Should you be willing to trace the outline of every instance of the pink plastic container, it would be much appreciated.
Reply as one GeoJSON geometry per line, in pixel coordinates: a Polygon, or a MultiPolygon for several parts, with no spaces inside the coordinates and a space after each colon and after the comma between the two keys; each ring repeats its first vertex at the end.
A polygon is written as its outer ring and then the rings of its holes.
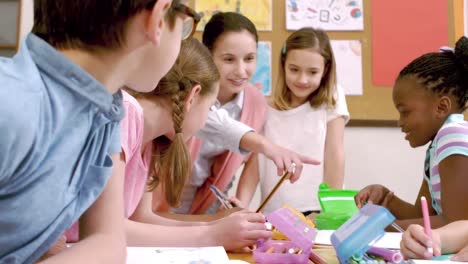
{"type": "Polygon", "coordinates": [[[311,228],[296,215],[287,208],[281,208],[266,216],[267,221],[289,238],[292,241],[276,240],[259,240],[257,243],[257,247],[252,254],[257,264],[307,264],[312,247],[313,247],[316,234],[316,228],[311,228]],[[301,254],[293,254],[289,253],[289,249],[301,249],[301,254]],[[267,253],[266,251],[273,247],[274,249],[273,253],[267,253]]]}

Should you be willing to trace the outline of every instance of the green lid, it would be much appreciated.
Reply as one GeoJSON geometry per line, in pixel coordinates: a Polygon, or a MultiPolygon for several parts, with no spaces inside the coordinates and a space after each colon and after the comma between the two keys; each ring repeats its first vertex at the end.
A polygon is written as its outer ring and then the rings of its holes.
{"type": "Polygon", "coordinates": [[[322,230],[335,230],[337,229],[350,218],[353,214],[348,213],[344,212],[322,212],[315,217],[315,222],[317,229],[322,230]]]}
{"type": "Polygon", "coordinates": [[[318,196],[319,201],[323,212],[316,216],[315,221],[318,229],[336,229],[340,226],[358,211],[357,207],[354,200],[354,196],[359,192],[355,190],[346,190],[330,189],[326,183],[322,183],[319,187],[318,196]]]}

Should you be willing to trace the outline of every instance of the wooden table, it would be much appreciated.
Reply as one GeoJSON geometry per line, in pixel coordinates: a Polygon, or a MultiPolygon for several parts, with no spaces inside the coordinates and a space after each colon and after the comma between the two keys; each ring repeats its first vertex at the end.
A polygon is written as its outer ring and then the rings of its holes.
{"type": "MultiPolygon", "coordinates": [[[[320,247],[315,247],[313,248],[313,252],[314,252],[322,257],[329,264],[338,264],[339,262],[336,256],[335,251],[332,246],[318,246],[320,247]]],[[[232,260],[236,259],[245,261],[252,264],[255,264],[252,253],[228,253],[229,259],[233,259],[232,260]]],[[[314,263],[311,260],[310,263],[314,263]]]]}

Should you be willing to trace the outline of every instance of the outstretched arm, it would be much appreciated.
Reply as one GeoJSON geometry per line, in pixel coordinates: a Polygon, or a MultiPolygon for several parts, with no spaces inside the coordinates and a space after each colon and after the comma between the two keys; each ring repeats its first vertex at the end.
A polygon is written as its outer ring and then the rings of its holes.
{"type": "MultiPolygon", "coordinates": [[[[272,235],[265,228],[263,215],[243,210],[231,214],[218,220],[207,222],[184,222],[165,218],[152,213],[151,208],[151,203],[147,201],[140,203],[135,213],[125,223],[126,227],[127,239],[128,244],[132,246],[192,246],[196,247],[203,246],[223,246],[227,249],[235,249],[254,244],[259,238],[268,238],[272,235]]],[[[152,195],[147,195],[144,199],[149,200],[152,195]]]]}
{"type": "Polygon", "coordinates": [[[204,127],[196,133],[197,137],[208,139],[216,145],[222,146],[231,151],[240,153],[244,153],[250,151],[263,154],[274,162],[278,169],[278,175],[282,175],[285,169],[289,168],[292,163],[296,163],[296,169],[294,174],[291,178],[292,182],[296,181],[301,175],[303,164],[311,164],[316,165],[321,163],[309,157],[306,157],[295,152],[277,145],[273,143],[246,125],[236,120],[232,119],[224,109],[213,108],[209,113],[207,121],[204,127]]]}

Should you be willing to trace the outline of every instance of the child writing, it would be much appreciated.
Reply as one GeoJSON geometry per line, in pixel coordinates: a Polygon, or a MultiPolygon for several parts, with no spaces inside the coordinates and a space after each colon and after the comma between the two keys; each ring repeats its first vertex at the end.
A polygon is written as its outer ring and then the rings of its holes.
{"type": "Polygon", "coordinates": [[[423,224],[420,197],[432,198],[430,209],[432,227],[440,227],[456,220],[468,219],[468,194],[465,187],[468,183],[468,123],[463,120],[463,111],[467,108],[468,94],[468,39],[463,37],[457,41],[455,50],[443,50],[442,52],[425,54],[413,61],[402,70],[396,80],[393,91],[393,98],[394,104],[400,115],[399,125],[411,147],[415,148],[430,143],[426,155],[424,166],[424,178],[415,204],[408,203],[397,197],[392,191],[381,185],[371,185],[366,187],[357,194],[355,200],[359,208],[366,202],[382,205],[388,208],[398,219],[397,223],[405,228],[410,224],[423,224]]]}
{"type": "MultiPolygon", "coordinates": [[[[210,50],[221,76],[217,107],[226,115],[218,115],[218,119],[209,117],[207,124],[198,135],[204,139],[194,138],[191,143],[191,151],[195,160],[191,177],[185,187],[181,200],[181,206],[173,211],[183,214],[213,213],[219,205],[209,189],[212,183],[225,192],[230,186],[233,176],[244,160],[245,149],[264,152],[270,158],[274,159],[280,171],[294,162],[298,165],[305,163],[318,164],[314,160],[279,147],[266,141],[256,133],[248,133],[252,128],[257,131],[261,130],[264,120],[265,104],[263,96],[248,82],[255,70],[258,36],[255,27],[251,21],[241,14],[230,12],[220,12],[213,16],[205,27],[203,35],[203,42],[210,50]],[[245,136],[236,140],[233,135],[238,129],[244,129],[245,136]],[[230,152],[241,146],[241,153],[230,152]],[[238,46],[238,40],[242,40],[245,45],[238,46]],[[237,120],[247,125],[237,122],[229,121],[231,119],[237,120]],[[223,130],[219,129],[220,125],[228,128],[223,130]],[[231,125],[225,125],[228,120],[231,125]],[[266,148],[260,146],[271,146],[266,148]],[[222,142],[223,137],[226,142],[222,142]]],[[[169,210],[168,206],[163,204],[161,191],[156,191],[154,199],[154,208],[159,211],[169,210]]],[[[298,170],[292,180],[296,180],[301,171],[298,170]]],[[[181,218],[173,215],[165,215],[172,217],[181,218]]]]}
{"type": "Polygon", "coordinates": [[[219,87],[219,74],[207,48],[196,39],[189,39],[182,42],[180,53],[174,65],[166,76],[162,78],[156,89],[148,93],[140,93],[129,90],[123,93],[123,98],[126,114],[122,122],[122,151],[125,158],[125,207],[127,244],[131,246],[211,246],[222,245],[227,249],[235,249],[253,244],[258,238],[268,238],[271,234],[265,230],[264,217],[260,214],[251,213],[247,211],[236,212],[218,221],[206,222],[181,222],[160,217],[151,211],[151,195],[143,195],[148,182],[148,191],[152,191],[157,186],[161,186],[166,196],[165,200],[172,206],[177,206],[183,186],[190,174],[191,160],[185,143],[205,122],[210,107],[214,104],[219,87]]]}
{"type": "Polygon", "coordinates": [[[0,59],[0,153],[0,233],[0,263],[33,263],[52,245],[67,228],[81,216],[82,240],[70,249],[47,259],[43,263],[125,263],[125,240],[123,216],[123,175],[115,170],[121,168],[120,149],[120,122],[124,112],[120,87],[131,84],[141,91],[148,91],[154,88],[159,80],[171,67],[179,50],[183,21],[188,16],[181,12],[181,1],[161,0],[96,1],[36,0],[34,4],[34,27],[21,46],[19,51],[12,59],[0,59]]]}
{"type": "MultiPolygon", "coordinates": [[[[290,35],[283,46],[280,58],[279,82],[268,101],[267,118],[264,129],[264,135],[274,143],[289,147],[304,155],[311,156],[323,161],[321,165],[316,166],[304,165],[303,176],[293,185],[285,182],[264,208],[264,212],[269,212],[278,208],[287,203],[306,215],[321,210],[317,197],[318,186],[322,182],[326,182],[333,188],[342,188],[344,175],[344,154],[343,137],[345,124],[348,120],[349,116],[343,91],[336,83],[336,69],[334,56],[328,36],[323,30],[310,28],[303,28],[290,35]]],[[[275,170],[274,165],[261,154],[248,161],[246,169],[239,182],[237,196],[241,204],[248,205],[255,191],[258,182],[260,182],[262,200],[267,196],[278,180],[274,175],[275,170]]]]}
{"type": "Polygon", "coordinates": [[[438,256],[442,254],[449,254],[456,253],[456,255],[450,258],[453,261],[468,261],[468,221],[466,220],[453,222],[440,228],[431,231],[432,239],[426,235],[422,226],[413,224],[409,226],[402,236],[401,247],[401,251],[405,258],[427,259],[431,259],[433,255],[438,256]],[[433,247],[433,254],[429,253],[427,249],[429,247],[433,247]]]}

